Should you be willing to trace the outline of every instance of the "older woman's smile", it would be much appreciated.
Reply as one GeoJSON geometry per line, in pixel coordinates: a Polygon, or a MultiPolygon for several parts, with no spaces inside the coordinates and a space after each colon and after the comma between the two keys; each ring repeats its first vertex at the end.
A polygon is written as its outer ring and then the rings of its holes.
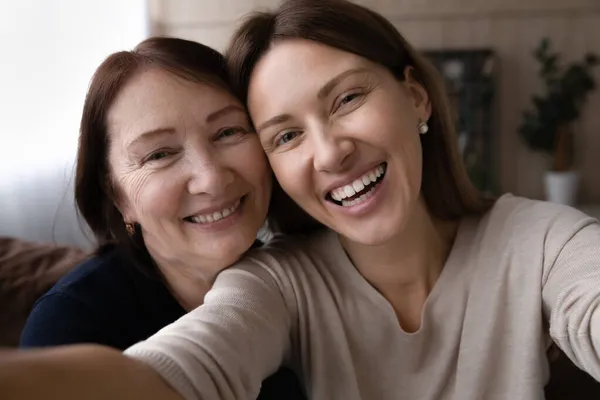
{"type": "Polygon", "coordinates": [[[204,209],[200,211],[193,215],[184,218],[185,221],[193,223],[203,224],[207,224],[214,223],[226,218],[234,216],[234,215],[240,208],[245,197],[244,195],[243,197],[239,198],[232,203],[230,202],[228,205],[211,207],[210,209],[204,209]]]}

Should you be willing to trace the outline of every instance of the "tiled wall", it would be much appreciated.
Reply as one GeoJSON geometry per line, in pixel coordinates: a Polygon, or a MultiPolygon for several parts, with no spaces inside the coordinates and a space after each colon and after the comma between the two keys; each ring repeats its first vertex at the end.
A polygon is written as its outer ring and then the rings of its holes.
{"type": "MultiPolygon", "coordinates": [[[[549,36],[566,60],[578,58],[586,51],[593,51],[600,54],[600,0],[356,0],[384,14],[393,22],[412,44],[419,48],[435,49],[440,48],[490,47],[497,51],[500,61],[500,76],[498,96],[497,141],[500,188],[506,191],[539,198],[543,197],[542,174],[545,164],[542,157],[531,153],[523,146],[517,133],[522,110],[530,105],[530,96],[539,86],[535,62],[531,56],[531,50],[543,36],[549,36]]],[[[239,17],[257,8],[267,8],[277,4],[279,0],[152,0],[150,9],[154,33],[193,39],[220,49],[225,47],[239,17]]],[[[583,173],[581,195],[582,201],[600,203],[600,89],[591,98],[581,122],[575,127],[578,138],[578,163],[583,173]]],[[[596,75],[600,82],[600,70],[596,75]]]]}

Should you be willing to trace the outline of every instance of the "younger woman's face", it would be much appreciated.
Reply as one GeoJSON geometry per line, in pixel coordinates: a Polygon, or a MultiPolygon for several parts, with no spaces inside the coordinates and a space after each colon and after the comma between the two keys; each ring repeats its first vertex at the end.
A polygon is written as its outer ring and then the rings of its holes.
{"type": "Polygon", "coordinates": [[[314,42],[303,40],[287,40],[273,45],[255,67],[250,81],[248,106],[261,142],[278,181],[291,198],[313,217],[352,241],[371,245],[382,244],[402,231],[418,199],[420,191],[422,161],[418,124],[430,117],[430,106],[426,91],[410,77],[410,69],[405,70],[406,80],[401,82],[386,68],[356,55],[314,42]]]}
{"type": "Polygon", "coordinates": [[[122,89],[108,113],[108,126],[110,143],[109,162],[112,177],[118,193],[118,205],[126,222],[140,224],[147,249],[159,265],[183,265],[195,269],[202,268],[207,280],[238,259],[254,242],[257,232],[264,222],[268,207],[271,187],[270,170],[256,134],[252,130],[245,110],[238,100],[225,90],[211,85],[191,82],[157,69],[148,69],[134,76],[122,89]]]}

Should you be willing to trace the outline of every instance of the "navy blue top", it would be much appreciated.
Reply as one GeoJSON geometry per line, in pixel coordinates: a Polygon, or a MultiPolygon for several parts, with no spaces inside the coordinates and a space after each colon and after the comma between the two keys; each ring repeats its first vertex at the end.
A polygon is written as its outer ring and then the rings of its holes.
{"type": "MultiPolygon", "coordinates": [[[[25,348],[82,343],[92,343],[105,345],[122,350],[148,337],[185,314],[184,310],[161,281],[156,274],[146,274],[131,264],[119,250],[112,249],[81,264],[65,276],[52,288],[36,302],[24,328],[21,338],[21,347],[25,348]]],[[[290,370],[283,368],[263,382],[259,400],[275,399],[304,399],[300,385],[296,377],[290,370]]]]}

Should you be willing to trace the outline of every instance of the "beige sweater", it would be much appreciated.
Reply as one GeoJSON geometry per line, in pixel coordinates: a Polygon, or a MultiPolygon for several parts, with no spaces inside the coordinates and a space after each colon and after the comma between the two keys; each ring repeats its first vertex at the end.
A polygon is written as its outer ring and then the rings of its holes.
{"type": "Polygon", "coordinates": [[[284,241],[248,256],[244,261],[222,273],[205,300],[205,304],[148,339],[127,350],[126,354],[150,364],[187,399],[256,399],[261,381],[276,370],[281,363],[292,366],[303,381],[311,400],[422,400],[541,399],[548,374],[546,351],[552,338],[578,366],[600,380],[600,228],[597,221],[571,208],[505,195],[484,218],[462,220],[456,241],[443,271],[424,306],[420,331],[410,334],[401,330],[391,305],[358,273],[343,251],[336,234],[328,231],[306,240],[284,241]]]}

